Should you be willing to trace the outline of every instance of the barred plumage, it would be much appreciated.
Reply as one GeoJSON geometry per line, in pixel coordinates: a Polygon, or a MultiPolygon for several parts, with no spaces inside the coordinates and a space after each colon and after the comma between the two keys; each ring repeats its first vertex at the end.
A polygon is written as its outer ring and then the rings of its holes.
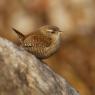
{"type": "Polygon", "coordinates": [[[23,47],[28,51],[33,54],[37,57],[41,59],[42,59],[46,58],[50,56],[56,52],[60,45],[60,31],[58,27],[54,26],[47,25],[40,28],[40,29],[33,32],[26,36],[24,36],[21,32],[20,34],[17,30],[13,29],[17,33],[19,38],[21,42],[21,46],[23,47]]]}

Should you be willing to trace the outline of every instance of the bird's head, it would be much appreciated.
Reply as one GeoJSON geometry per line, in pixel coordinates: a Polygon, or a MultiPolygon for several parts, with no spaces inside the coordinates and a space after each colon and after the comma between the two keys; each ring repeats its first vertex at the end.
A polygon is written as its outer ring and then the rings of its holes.
{"type": "Polygon", "coordinates": [[[50,25],[44,25],[46,26],[42,26],[40,29],[42,33],[57,40],[58,39],[60,38],[62,31],[60,31],[60,29],[58,27],[50,25]]]}

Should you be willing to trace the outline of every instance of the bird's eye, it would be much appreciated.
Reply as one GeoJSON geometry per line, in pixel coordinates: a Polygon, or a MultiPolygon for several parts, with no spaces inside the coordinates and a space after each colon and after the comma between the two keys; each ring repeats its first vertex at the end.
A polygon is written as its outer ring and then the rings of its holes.
{"type": "Polygon", "coordinates": [[[55,31],[50,32],[53,33],[55,33],[55,31]]]}

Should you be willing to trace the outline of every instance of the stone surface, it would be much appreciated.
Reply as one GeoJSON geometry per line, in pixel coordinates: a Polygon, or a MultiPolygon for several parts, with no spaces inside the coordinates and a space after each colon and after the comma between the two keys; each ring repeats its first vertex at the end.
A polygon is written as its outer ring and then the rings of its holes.
{"type": "Polygon", "coordinates": [[[0,95],[79,95],[77,91],[66,82],[66,80],[61,77],[53,71],[45,64],[41,61],[31,54],[27,52],[23,49],[4,39],[0,38],[0,95]]]}

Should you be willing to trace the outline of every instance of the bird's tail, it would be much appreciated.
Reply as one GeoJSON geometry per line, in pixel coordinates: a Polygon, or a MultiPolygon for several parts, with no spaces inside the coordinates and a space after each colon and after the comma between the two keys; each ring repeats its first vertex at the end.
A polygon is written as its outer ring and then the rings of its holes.
{"type": "Polygon", "coordinates": [[[18,36],[21,43],[24,41],[25,37],[22,33],[17,30],[13,28],[11,29],[14,30],[17,35],[18,36]]]}

